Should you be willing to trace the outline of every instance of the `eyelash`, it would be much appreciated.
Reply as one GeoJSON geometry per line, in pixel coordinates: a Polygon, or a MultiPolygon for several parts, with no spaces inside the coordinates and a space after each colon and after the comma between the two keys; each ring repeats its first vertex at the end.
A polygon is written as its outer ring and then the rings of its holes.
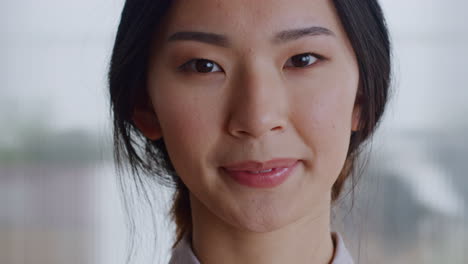
{"type": "MultiPolygon", "coordinates": [[[[219,71],[209,72],[199,72],[194,69],[194,62],[203,61],[205,61],[213,64],[217,66],[220,70],[220,71],[224,71],[223,70],[218,64],[213,61],[206,59],[200,58],[196,58],[188,61],[179,67],[180,70],[185,72],[189,72],[201,74],[212,73],[218,72],[219,71]]],[[[293,58],[297,56],[300,56],[309,55],[314,58],[315,58],[315,61],[310,64],[307,65],[302,67],[296,67],[292,66],[292,68],[308,68],[312,66],[325,59],[323,56],[315,54],[316,53],[305,52],[307,53],[301,53],[290,57],[286,63],[293,58]]]]}

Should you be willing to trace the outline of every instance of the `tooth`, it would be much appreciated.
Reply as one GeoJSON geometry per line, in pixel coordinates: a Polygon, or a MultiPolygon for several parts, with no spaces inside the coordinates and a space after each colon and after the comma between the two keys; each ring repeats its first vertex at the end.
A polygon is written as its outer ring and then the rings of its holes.
{"type": "Polygon", "coordinates": [[[265,173],[270,172],[273,170],[271,169],[267,169],[269,170],[264,170],[256,172],[257,173],[265,173]]]}

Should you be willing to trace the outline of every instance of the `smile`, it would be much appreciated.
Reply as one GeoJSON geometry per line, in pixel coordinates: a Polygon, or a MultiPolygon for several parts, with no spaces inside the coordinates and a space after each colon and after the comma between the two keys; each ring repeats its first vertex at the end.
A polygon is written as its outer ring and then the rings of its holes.
{"type": "Polygon", "coordinates": [[[292,173],[299,164],[299,160],[295,159],[276,159],[264,163],[255,161],[246,161],[221,167],[222,171],[233,179],[238,183],[245,186],[256,188],[273,188],[283,183],[292,173]]]}

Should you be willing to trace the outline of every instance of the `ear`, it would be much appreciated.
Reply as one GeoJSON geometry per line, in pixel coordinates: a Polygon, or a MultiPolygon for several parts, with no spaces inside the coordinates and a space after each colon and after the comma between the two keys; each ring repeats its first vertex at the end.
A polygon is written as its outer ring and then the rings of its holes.
{"type": "Polygon", "coordinates": [[[354,132],[356,132],[359,130],[359,126],[361,114],[361,105],[357,103],[356,103],[353,109],[352,118],[352,129],[350,129],[354,132]]]}
{"type": "Polygon", "coordinates": [[[162,136],[161,128],[155,112],[148,109],[135,108],[132,119],[136,127],[141,131],[143,135],[149,139],[154,140],[159,140],[162,136]]]}

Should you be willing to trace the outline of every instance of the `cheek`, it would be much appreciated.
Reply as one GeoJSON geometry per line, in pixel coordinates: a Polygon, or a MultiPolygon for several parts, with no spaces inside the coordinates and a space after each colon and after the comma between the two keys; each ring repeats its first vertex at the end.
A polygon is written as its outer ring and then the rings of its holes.
{"type": "Polygon", "coordinates": [[[174,87],[166,86],[164,89],[153,91],[152,97],[154,107],[158,117],[162,131],[163,138],[167,148],[171,161],[179,175],[184,178],[188,175],[202,174],[200,162],[208,162],[204,160],[200,161],[200,157],[207,157],[215,138],[218,136],[219,127],[218,116],[219,111],[214,111],[218,106],[214,105],[217,101],[207,96],[200,96],[195,93],[188,91],[187,87],[174,87]]]}
{"type": "MultiPolygon", "coordinates": [[[[352,118],[352,114],[358,83],[358,79],[356,75],[350,74],[351,75],[336,76],[336,78],[325,78],[304,84],[308,89],[303,89],[303,91],[294,98],[295,106],[293,119],[297,130],[304,142],[313,152],[312,162],[311,166],[319,170],[324,170],[317,175],[333,175],[337,177],[341,169],[347,154],[351,132],[352,118]]],[[[330,179],[334,182],[335,178],[330,179]]]]}

